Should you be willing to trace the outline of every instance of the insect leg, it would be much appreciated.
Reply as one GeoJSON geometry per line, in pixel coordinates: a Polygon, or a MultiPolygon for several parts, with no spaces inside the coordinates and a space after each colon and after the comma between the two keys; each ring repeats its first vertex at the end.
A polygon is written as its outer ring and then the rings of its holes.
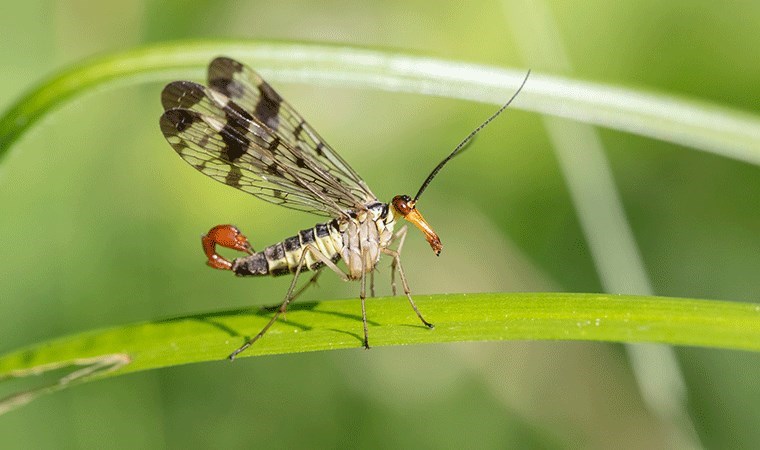
{"type": "MultiPolygon", "coordinates": [[[[320,270],[317,270],[307,283],[303,286],[292,296],[291,301],[293,301],[303,293],[309,286],[318,284],[317,283],[317,281],[322,272],[321,268],[320,270]]],[[[282,312],[285,313],[284,309],[282,312]]]]}
{"type": "Polygon", "coordinates": [[[373,269],[370,273],[370,297],[374,298],[375,296],[375,288],[374,284],[375,278],[375,270],[373,269]]]}
{"type": "Polygon", "coordinates": [[[287,306],[292,299],[291,295],[295,287],[298,277],[305,262],[306,251],[303,251],[299,260],[294,276],[281,307],[278,309],[270,320],[257,335],[247,341],[240,347],[233,352],[227,357],[231,360],[234,360],[237,355],[245,350],[249,347],[265,334],[268,329],[274,324],[281,313],[286,310],[287,306]]]}
{"type": "MultiPolygon", "coordinates": [[[[406,225],[404,225],[394,234],[393,239],[399,241],[396,251],[399,255],[401,252],[404,244],[408,229],[406,225]]],[[[391,279],[392,295],[396,297],[396,288],[395,275],[397,268],[396,258],[394,258],[391,267],[391,279]]]]}
{"type": "Polygon", "coordinates": [[[360,281],[361,287],[360,294],[362,317],[364,336],[363,345],[365,349],[370,349],[368,342],[368,328],[366,316],[366,308],[365,304],[366,296],[366,278],[365,263],[365,259],[366,258],[362,257],[362,268],[360,281]]]}
{"type": "Polygon", "coordinates": [[[344,281],[350,281],[349,276],[334,263],[331,259],[326,256],[317,248],[310,244],[305,247],[304,254],[306,250],[310,251],[312,255],[319,259],[326,267],[331,269],[335,273],[344,281]]]}
{"type": "Polygon", "coordinates": [[[270,320],[257,335],[247,341],[240,347],[233,352],[227,357],[231,360],[234,360],[236,356],[248,348],[265,334],[268,330],[276,321],[280,314],[284,312],[289,304],[294,298],[293,292],[302,269],[306,263],[306,254],[309,252],[336,272],[343,280],[348,281],[349,277],[344,273],[328,258],[324,255],[316,248],[310,244],[305,246],[297,265],[295,273],[292,281],[282,304],[270,320]]]}
{"type": "MultiPolygon", "coordinates": [[[[362,257],[362,268],[360,282],[361,285],[360,296],[362,311],[362,317],[364,336],[363,345],[365,349],[369,349],[370,347],[368,343],[368,327],[366,315],[366,307],[365,303],[366,299],[366,276],[365,263],[366,259],[362,257]]],[[[306,248],[315,256],[328,267],[332,269],[338,276],[345,281],[349,281],[350,277],[337,267],[329,258],[324,255],[317,249],[310,245],[306,248]]],[[[287,302],[283,304],[283,308],[287,306],[287,302]]]]}
{"type": "MultiPolygon", "coordinates": [[[[318,284],[316,283],[323,270],[319,269],[314,274],[299,290],[294,293],[291,299],[291,302],[300,296],[309,286],[318,284]]],[[[262,308],[266,311],[275,311],[282,308],[280,304],[272,306],[266,306],[262,308]]],[[[283,314],[283,319],[285,319],[285,315],[286,311],[284,310],[280,312],[283,314]]]]}
{"type": "Polygon", "coordinates": [[[423,324],[429,328],[433,328],[434,325],[426,321],[423,317],[419,311],[412,298],[404,272],[401,264],[399,252],[385,248],[382,248],[381,251],[386,254],[392,256],[394,259],[395,265],[398,270],[402,283],[405,293],[413,309],[423,324]]]}
{"type": "MultiPolygon", "coordinates": [[[[350,280],[348,276],[317,248],[309,244],[304,250],[302,257],[308,251],[333,271],[345,281],[350,280]]],[[[324,268],[319,268],[309,281],[294,294],[293,294],[288,303],[293,301],[312,284],[316,284],[317,279],[324,268]]],[[[285,314],[287,307],[287,303],[284,303],[279,307],[280,313],[285,314]]]]}

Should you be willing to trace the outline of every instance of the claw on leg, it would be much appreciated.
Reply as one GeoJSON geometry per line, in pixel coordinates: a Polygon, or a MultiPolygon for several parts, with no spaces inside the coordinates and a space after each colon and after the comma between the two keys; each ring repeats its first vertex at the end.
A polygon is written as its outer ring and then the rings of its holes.
{"type": "Polygon", "coordinates": [[[238,228],[232,225],[227,224],[225,225],[218,225],[209,230],[209,232],[201,238],[204,252],[208,258],[207,265],[217,269],[226,270],[231,270],[232,266],[231,262],[215,252],[217,245],[250,254],[254,252],[247,238],[242,234],[238,228]]]}

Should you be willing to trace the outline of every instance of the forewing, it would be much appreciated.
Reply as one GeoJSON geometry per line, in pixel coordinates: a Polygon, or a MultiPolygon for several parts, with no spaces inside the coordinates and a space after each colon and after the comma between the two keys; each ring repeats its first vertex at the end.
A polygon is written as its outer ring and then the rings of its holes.
{"type": "Polygon", "coordinates": [[[356,207],[354,198],[343,198],[345,194],[336,190],[305,167],[299,167],[299,151],[289,147],[268,127],[256,121],[246,111],[223,95],[198,84],[187,81],[178,81],[168,84],[162,93],[162,101],[165,111],[160,120],[160,126],[167,140],[183,159],[203,173],[221,182],[254,195],[264,200],[290,208],[330,216],[345,214],[345,209],[356,207]]]}
{"type": "Polygon", "coordinates": [[[229,98],[244,110],[250,112],[255,120],[265,125],[292,148],[299,150],[322,168],[326,175],[333,178],[349,189],[361,204],[376,200],[376,197],[361,178],[341,156],[337,154],[297,112],[292,106],[288,103],[264,80],[254,71],[238,61],[225,57],[217,57],[208,66],[208,83],[210,88],[229,98]]]}

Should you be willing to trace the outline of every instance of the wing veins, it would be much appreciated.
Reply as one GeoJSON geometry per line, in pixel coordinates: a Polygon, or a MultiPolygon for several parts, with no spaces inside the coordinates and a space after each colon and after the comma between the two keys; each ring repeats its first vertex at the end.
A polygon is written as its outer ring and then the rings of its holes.
{"type": "Polygon", "coordinates": [[[334,150],[326,144],[311,126],[262,79],[252,70],[233,60],[226,58],[218,58],[209,65],[209,87],[187,81],[179,81],[168,84],[161,95],[165,111],[161,119],[161,128],[170,144],[184,159],[198,170],[214,179],[270,202],[294,209],[335,216],[349,216],[348,210],[364,209],[366,203],[377,199],[357,174],[334,150]]]}

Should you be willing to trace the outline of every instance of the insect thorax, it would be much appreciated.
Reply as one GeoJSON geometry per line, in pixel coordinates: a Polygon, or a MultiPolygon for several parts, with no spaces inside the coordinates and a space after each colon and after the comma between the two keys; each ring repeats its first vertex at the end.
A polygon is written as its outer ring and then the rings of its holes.
{"type": "Polygon", "coordinates": [[[257,276],[270,275],[277,276],[295,272],[304,252],[306,251],[304,265],[301,270],[318,270],[326,264],[306,249],[309,245],[333,263],[343,259],[347,265],[349,278],[356,279],[361,277],[362,271],[369,272],[376,266],[381,254],[381,249],[387,247],[393,239],[394,217],[387,204],[376,202],[366,205],[366,211],[349,212],[348,217],[338,218],[326,223],[318,224],[252,255],[234,260],[232,269],[238,276],[257,276]]]}
{"type": "Polygon", "coordinates": [[[388,204],[378,202],[367,205],[367,210],[351,216],[351,218],[342,220],[340,226],[343,242],[341,256],[348,268],[348,274],[350,278],[357,279],[361,277],[362,272],[368,272],[373,269],[379,260],[382,248],[386,248],[392,240],[395,222],[393,214],[389,210],[388,204]]]}

